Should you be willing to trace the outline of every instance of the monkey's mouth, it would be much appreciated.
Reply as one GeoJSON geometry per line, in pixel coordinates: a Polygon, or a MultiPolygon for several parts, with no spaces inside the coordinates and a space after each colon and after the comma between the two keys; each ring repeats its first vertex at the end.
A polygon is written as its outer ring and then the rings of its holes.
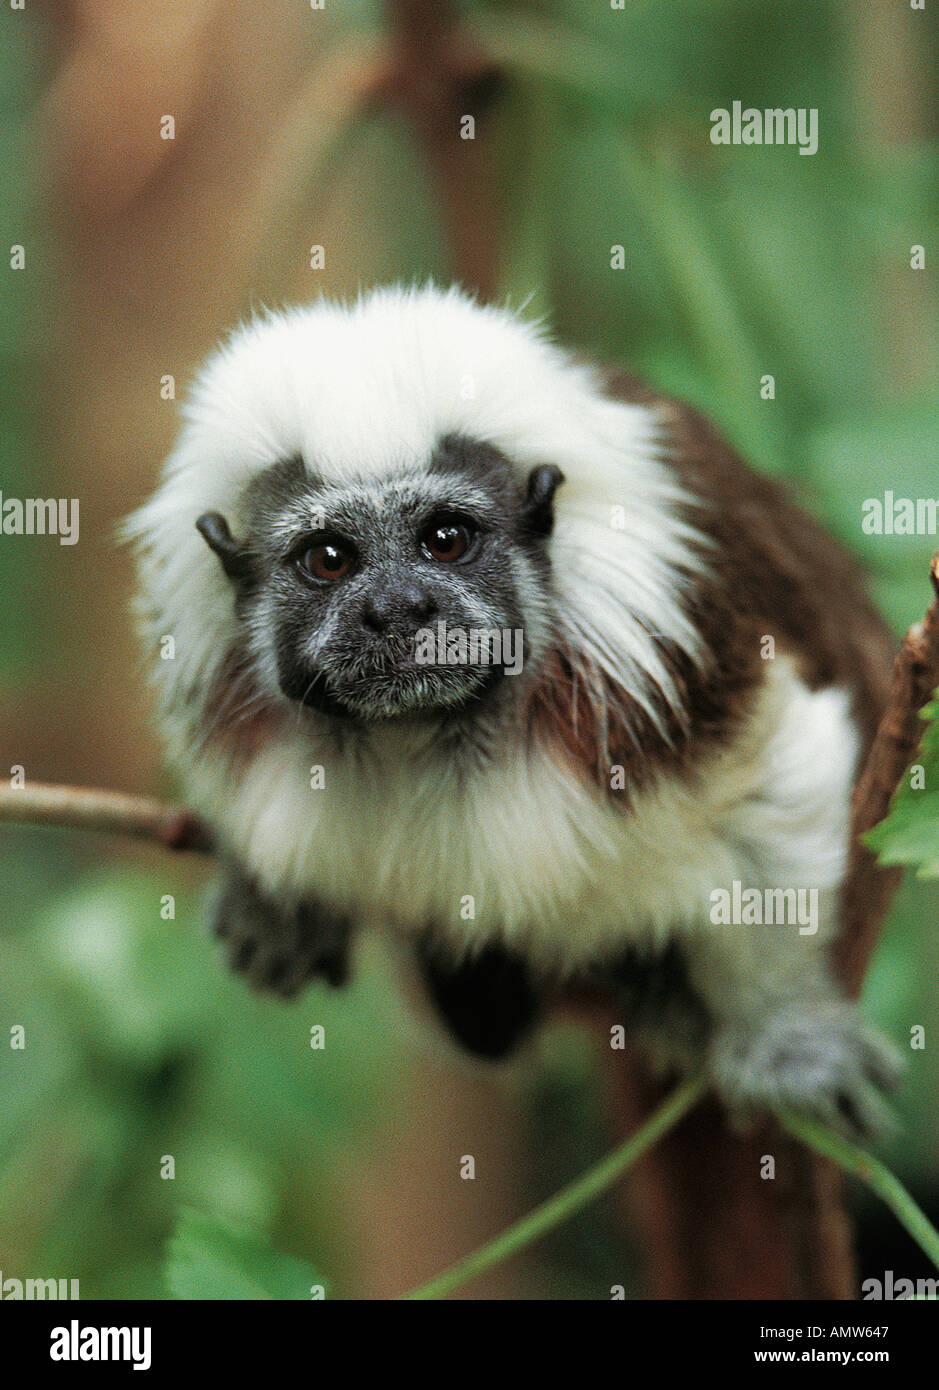
{"type": "Polygon", "coordinates": [[[501,682],[505,671],[498,666],[431,669],[408,665],[370,673],[318,672],[298,700],[305,706],[332,717],[372,724],[409,717],[426,717],[436,714],[453,715],[478,708],[501,682]]]}

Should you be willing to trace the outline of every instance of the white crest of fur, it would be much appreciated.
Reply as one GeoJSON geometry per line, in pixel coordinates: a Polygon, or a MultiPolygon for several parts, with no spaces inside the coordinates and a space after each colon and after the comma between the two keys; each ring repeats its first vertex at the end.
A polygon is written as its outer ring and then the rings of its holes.
{"type": "Polygon", "coordinates": [[[185,425],[156,496],[131,519],[127,532],[141,541],[144,604],[151,641],[173,633],[177,659],[159,664],[166,709],[185,693],[207,688],[236,631],[229,586],[193,524],[202,511],[220,510],[238,530],[237,498],[248,481],[269,465],[297,453],[329,480],[340,481],[426,465],[441,437],[458,432],[494,445],[516,463],[523,477],[535,464],[554,463],[564,471],[551,543],[555,582],[568,645],[660,719],[657,690],[673,705],[677,696],[653,635],[697,657],[698,634],[682,608],[683,572],[701,567],[694,533],[677,519],[681,497],[658,458],[655,420],[650,410],[605,399],[591,370],[575,364],[537,328],[502,310],[480,306],[458,291],[379,289],[348,308],[328,302],[265,316],[245,325],[206,365],[185,410],[185,425]],[[613,507],[621,508],[619,530],[612,525],[613,507]]]}

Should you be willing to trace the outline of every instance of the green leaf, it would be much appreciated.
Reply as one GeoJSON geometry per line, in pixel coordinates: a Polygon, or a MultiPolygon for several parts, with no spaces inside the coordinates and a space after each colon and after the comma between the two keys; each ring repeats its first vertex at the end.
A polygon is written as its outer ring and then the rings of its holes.
{"type": "Polygon", "coordinates": [[[913,766],[922,766],[921,786],[913,786],[911,776],[905,776],[896,793],[888,816],[865,836],[865,844],[877,853],[879,862],[886,865],[916,865],[918,878],[939,878],[939,722],[939,700],[934,699],[921,713],[926,728],[913,766]]]}
{"type": "Polygon", "coordinates": [[[206,986],[213,979],[210,941],[182,926],[186,913],[181,899],[179,922],[161,917],[161,888],[142,874],[125,872],[119,875],[101,873],[81,879],[72,890],[51,902],[36,925],[33,938],[46,968],[69,1002],[72,1013],[81,1020],[83,1043],[100,1055],[119,1059],[124,1066],[147,1071],[197,1045],[218,1006],[206,986]]]}
{"type": "Polygon", "coordinates": [[[166,1279],[173,1298],[180,1300],[309,1300],[314,1287],[323,1287],[323,1280],[305,1260],[275,1251],[253,1237],[201,1212],[184,1208],[168,1247],[166,1279]]]}

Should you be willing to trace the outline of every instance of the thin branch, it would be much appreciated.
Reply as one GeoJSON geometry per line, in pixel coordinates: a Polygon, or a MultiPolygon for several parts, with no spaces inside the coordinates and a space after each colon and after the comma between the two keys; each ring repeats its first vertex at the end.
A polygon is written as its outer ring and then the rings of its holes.
{"type": "Polygon", "coordinates": [[[836,1163],[845,1171],[865,1182],[887,1205],[928,1258],[939,1268],[939,1233],[900,1182],[886,1166],[867,1152],[806,1116],[784,1112],[779,1117],[784,1128],[794,1137],[836,1163]]]}
{"type": "MultiPolygon", "coordinates": [[[[706,1080],[698,1075],[674,1091],[640,1129],[589,1170],[501,1234],[430,1281],[402,1296],[406,1300],[429,1300],[441,1298],[535,1242],[607,1190],[633,1166],[644,1153],[673,1128],[701,1100],[707,1088],[706,1080]]],[[[777,1117],[788,1134],[864,1182],[881,1198],[932,1262],[939,1269],[939,1233],[893,1173],[872,1155],[813,1120],[795,1113],[783,1112],[777,1117]]]]}
{"type": "Polygon", "coordinates": [[[504,1232],[419,1288],[401,1296],[407,1300],[430,1300],[444,1297],[454,1290],[532,1243],[587,1205],[609,1188],[649,1149],[666,1133],[675,1126],[702,1097],[707,1087],[706,1079],[698,1076],[679,1086],[638,1130],[604,1158],[504,1232]]]}
{"type": "Polygon", "coordinates": [[[152,798],[104,790],[38,783],[0,789],[0,822],[23,823],[99,831],[152,841],[170,850],[211,853],[214,847],[213,837],[208,827],[191,811],[152,798]]]}

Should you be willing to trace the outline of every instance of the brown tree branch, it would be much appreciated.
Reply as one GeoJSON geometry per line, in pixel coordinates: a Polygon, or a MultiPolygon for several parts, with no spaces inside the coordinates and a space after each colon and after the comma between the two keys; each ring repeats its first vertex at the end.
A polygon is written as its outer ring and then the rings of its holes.
{"type": "Polygon", "coordinates": [[[886,817],[894,792],[916,754],[924,728],[919,714],[939,684],[939,552],[933,557],[930,574],[934,597],[923,621],[910,627],[896,659],[888,704],[854,792],[851,859],[843,892],[844,926],[838,942],[836,961],[840,974],[853,994],[860,989],[866,964],[903,871],[901,866],[878,867],[875,856],[862,844],[861,837],[886,817]]]}
{"type": "Polygon", "coordinates": [[[213,836],[208,827],[191,811],[150,798],[112,791],[41,783],[0,789],[0,822],[54,826],[106,832],[152,841],[170,850],[211,853],[214,847],[213,836]]]}
{"type": "Polygon", "coordinates": [[[440,207],[454,272],[466,286],[491,299],[498,285],[500,235],[495,183],[490,166],[490,152],[478,129],[473,139],[461,139],[460,124],[463,115],[473,115],[478,125],[481,109],[497,84],[500,73],[479,42],[462,26],[456,7],[447,0],[387,0],[385,5],[393,48],[394,64],[385,93],[388,103],[400,109],[417,134],[440,207]]]}
{"type": "MultiPolygon", "coordinates": [[[[835,1165],[821,1160],[784,1134],[774,1121],[766,1121],[757,1134],[742,1136],[730,1131],[722,1106],[713,1098],[692,1113],[635,1167],[624,1188],[625,1218],[634,1225],[646,1263],[647,1296],[662,1299],[844,1299],[855,1294],[851,1226],[844,1208],[842,1178],[835,1165]],[[766,1157],[774,1159],[775,1175],[771,1181],[762,1176],[766,1157]]],[[[670,1088],[651,1079],[640,1062],[609,1075],[610,1109],[617,1132],[632,1132],[659,1106],[670,1088]]]]}

